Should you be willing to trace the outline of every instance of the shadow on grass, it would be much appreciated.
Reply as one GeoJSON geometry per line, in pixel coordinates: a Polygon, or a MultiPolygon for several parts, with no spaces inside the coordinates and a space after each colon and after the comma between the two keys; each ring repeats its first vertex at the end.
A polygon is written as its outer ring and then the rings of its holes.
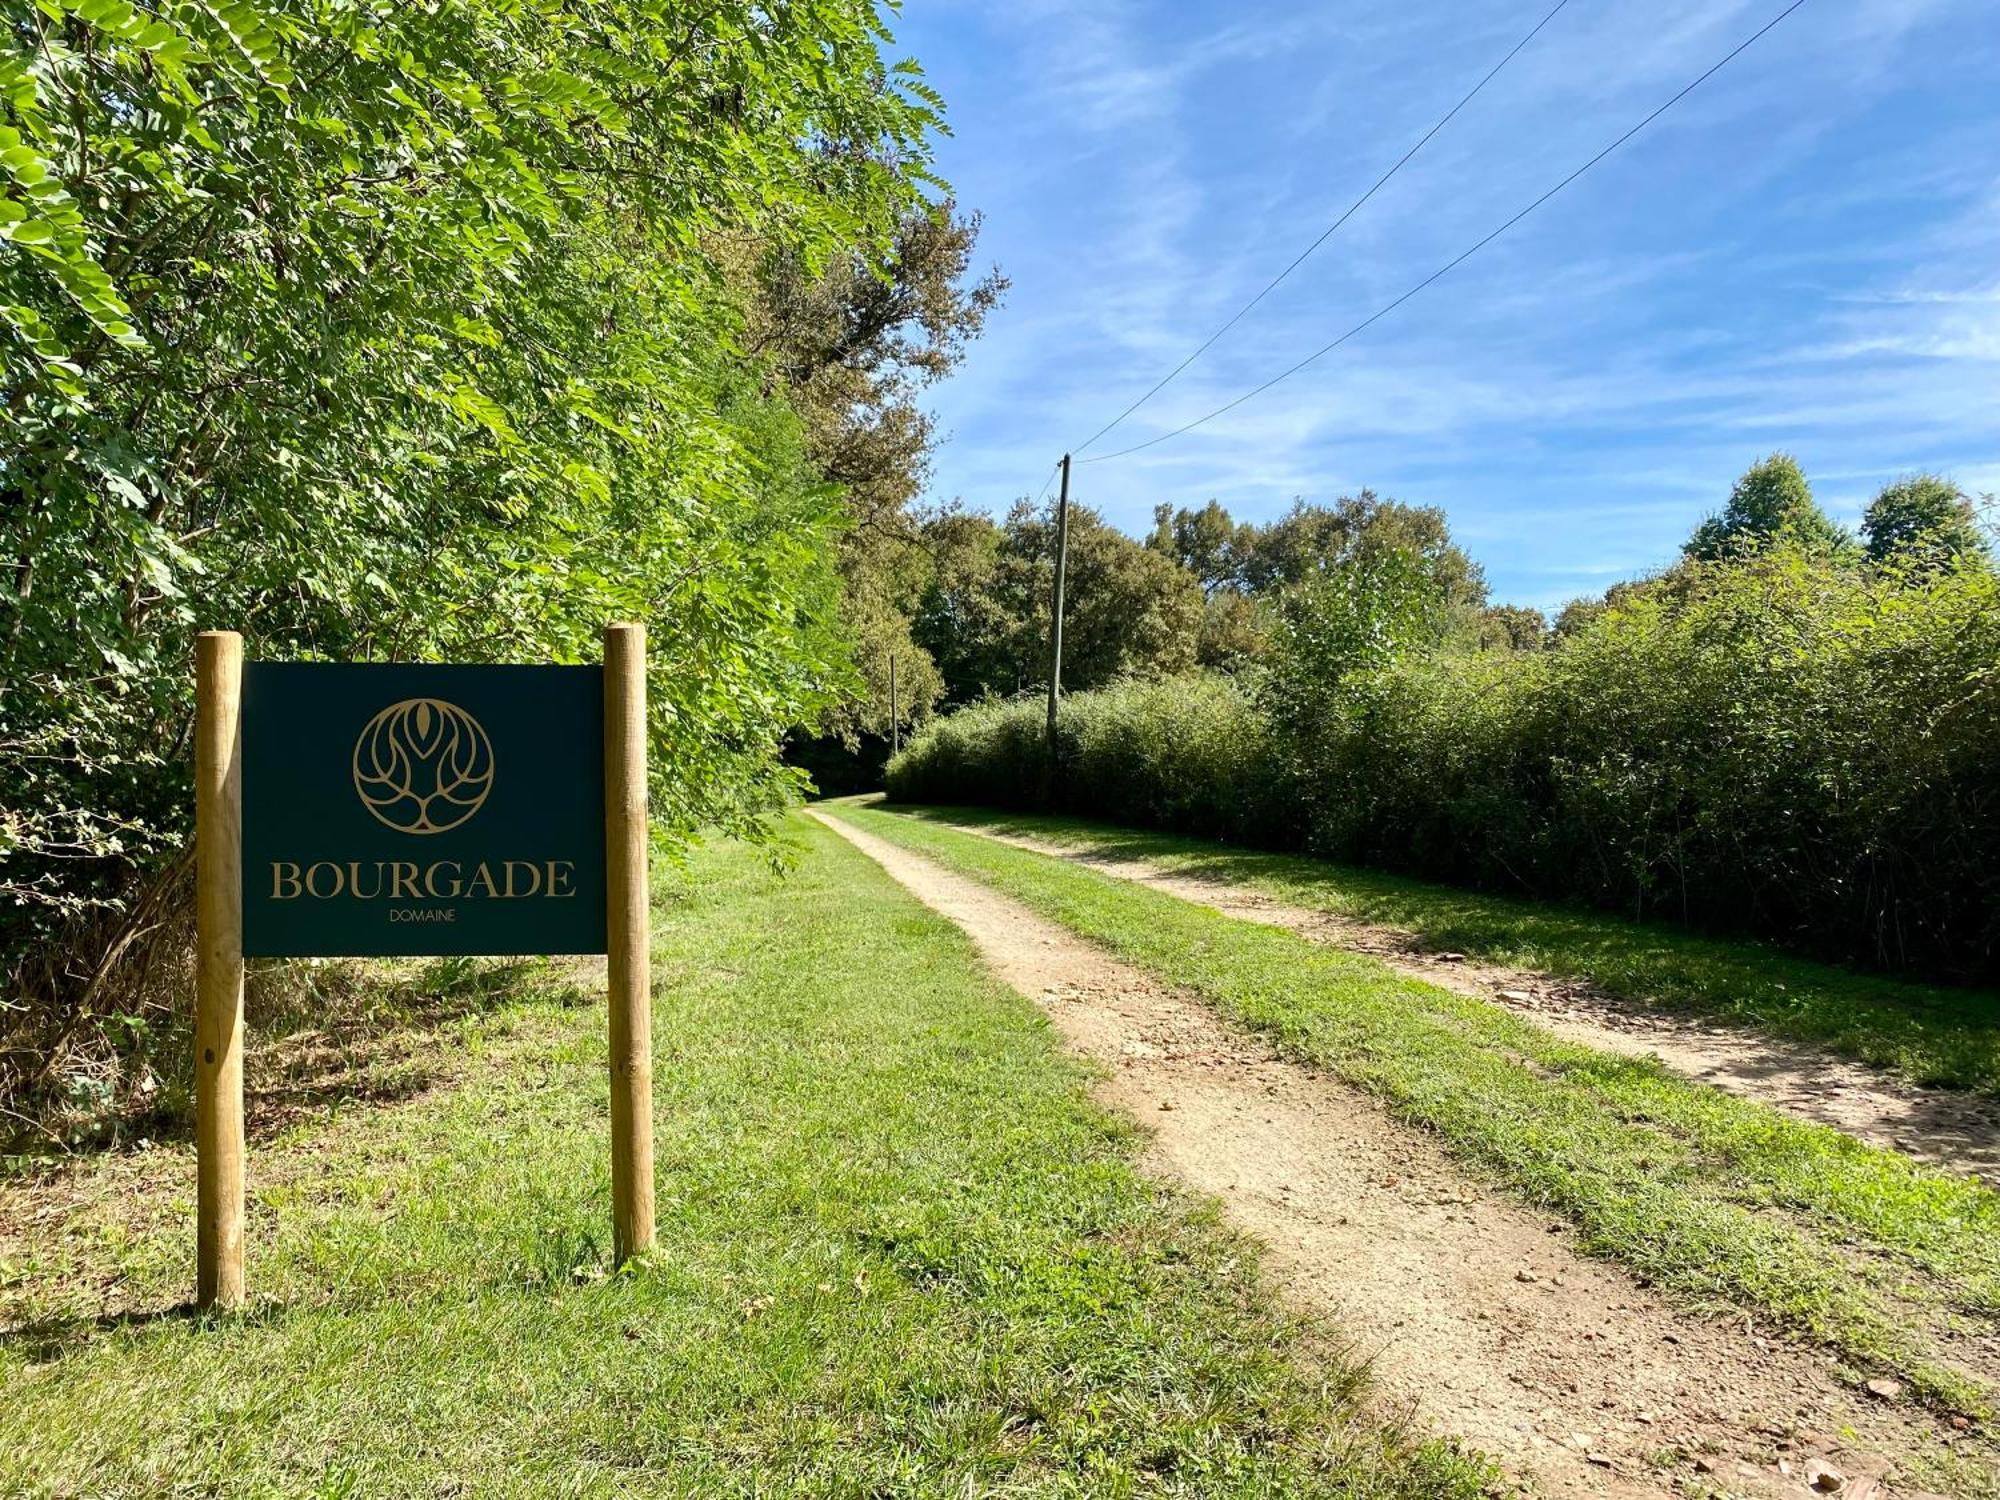
{"type": "Polygon", "coordinates": [[[0,1347],[14,1350],[33,1364],[53,1364],[84,1352],[97,1338],[129,1330],[150,1329],[179,1324],[195,1329],[205,1327],[265,1327],[280,1323],[294,1311],[290,1304],[268,1299],[254,1301],[239,1310],[226,1312],[200,1309],[191,1300],[161,1307],[128,1309],[94,1316],[64,1313],[0,1329],[0,1347]]]}
{"type": "MultiPolygon", "coordinates": [[[[452,957],[371,970],[358,961],[287,961],[256,965],[246,977],[245,1134],[253,1141],[268,1139],[302,1122],[345,1107],[393,1104],[417,1097],[452,1071],[456,1050],[440,1044],[440,1033],[530,999],[571,1006],[593,1000],[592,987],[577,965],[541,958],[495,960],[452,957]]],[[[143,1105],[115,1114],[70,1140],[25,1136],[6,1145],[7,1176],[53,1172],[83,1156],[192,1139],[194,1119],[189,1038],[180,1032],[164,1043],[154,1063],[169,1077],[143,1105]]]]}

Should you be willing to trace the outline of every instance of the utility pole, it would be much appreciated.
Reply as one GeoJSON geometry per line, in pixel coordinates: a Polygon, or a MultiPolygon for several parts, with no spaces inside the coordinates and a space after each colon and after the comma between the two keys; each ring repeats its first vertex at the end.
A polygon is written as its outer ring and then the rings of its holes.
{"type": "Polygon", "coordinates": [[[900,753],[900,720],[895,653],[889,654],[889,687],[891,718],[892,758],[900,753]]]}
{"type": "Polygon", "coordinates": [[[1058,502],[1055,570],[1052,609],[1051,650],[1047,714],[1047,731],[1051,776],[1055,766],[1058,709],[1060,694],[1061,661],[1068,530],[1068,499],[1071,459],[1066,453],[1060,461],[1061,476],[1058,502]]]}

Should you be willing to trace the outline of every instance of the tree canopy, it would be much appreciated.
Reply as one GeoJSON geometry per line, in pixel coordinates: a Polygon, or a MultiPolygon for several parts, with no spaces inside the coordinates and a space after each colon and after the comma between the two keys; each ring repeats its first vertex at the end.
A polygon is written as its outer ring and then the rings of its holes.
{"type": "Polygon", "coordinates": [[[925,387],[952,371],[1006,289],[997,270],[968,281],[980,221],[946,203],[912,208],[898,223],[889,254],[878,262],[856,252],[815,270],[794,249],[767,249],[748,273],[753,288],[750,347],[766,357],[806,427],[808,453],[819,474],[841,488],[850,520],[839,550],[843,628],[851,643],[858,681],[824,714],[817,727],[851,743],[860,733],[888,734],[890,717],[889,662],[897,662],[898,711],[906,718],[924,715],[944,693],[944,678],[910,629],[931,569],[912,508],[927,477],[932,421],[917,403],[925,387]]]}
{"type": "Polygon", "coordinates": [[[1954,483],[1939,476],[1926,474],[1892,483],[1881,490],[1864,515],[1861,531],[1865,553],[1873,563],[1929,569],[1958,563],[1983,564],[1989,560],[1988,549],[1972,499],[1954,483]]]}
{"type": "Polygon", "coordinates": [[[800,781],[777,755],[783,734],[852,691],[834,544],[848,522],[840,486],[869,489],[857,450],[919,446],[905,393],[976,326],[983,293],[946,307],[936,277],[901,273],[915,258],[950,267],[964,229],[940,203],[926,163],[938,102],[911,64],[892,62],[871,0],[771,6],[725,0],[438,0],[429,4],[37,0],[10,7],[0,42],[0,239],[0,580],[0,929],[14,988],[39,1015],[106,1003],[108,977],[185,837],[192,633],[207,626],[244,630],[253,657],[589,661],[609,619],[650,623],[656,818],[669,841],[705,825],[745,828],[800,781]]]}
{"type": "MultiPolygon", "coordinates": [[[[1056,538],[1054,510],[1022,501],[1015,505],[1003,524],[955,511],[935,517],[925,529],[935,548],[936,571],[917,620],[915,637],[943,667],[954,701],[992,692],[1004,694],[1046,684],[1056,538]]],[[[1168,673],[1194,666],[1202,611],[1201,588],[1190,573],[1109,525],[1090,506],[1070,506],[1063,678],[1066,687],[1085,688],[1127,675],[1168,673]]]]}
{"type": "Polygon", "coordinates": [[[1709,561],[1755,551],[1782,537],[1810,551],[1837,553],[1851,547],[1851,540],[1819,507],[1799,463],[1789,454],[1777,453],[1753,465],[1736,483],[1722,512],[1703,521],[1683,548],[1685,555],[1695,560],[1709,561]]]}

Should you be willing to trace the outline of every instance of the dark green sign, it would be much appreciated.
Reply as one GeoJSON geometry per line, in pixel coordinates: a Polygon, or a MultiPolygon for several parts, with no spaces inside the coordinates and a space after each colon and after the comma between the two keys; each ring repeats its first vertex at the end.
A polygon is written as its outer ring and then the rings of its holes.
{"type": "Polygon", "coordinates": [[[606,948],[603,674],[599,667],[362,665],[246,663],[242,682],[243,948],[251,956],[345,956],[600,953],[606,948]]]}

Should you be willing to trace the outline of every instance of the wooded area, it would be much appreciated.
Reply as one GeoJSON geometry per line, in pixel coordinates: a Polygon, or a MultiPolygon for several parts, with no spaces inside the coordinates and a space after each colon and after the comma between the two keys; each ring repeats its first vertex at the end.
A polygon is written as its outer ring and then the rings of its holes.
{"type": "Polygon", "coordinates": [[[956,214],[927,169],[938,101],[912,65],[892,65],[871,5],[603,3],[288,6],[256,0],[145,11],[119,0],[45,1],[10,14],[4,50],[0,286],[0,550],[8,570],[0,637],[0,1107],[83,1120],[178,1087],[187,1013],[192,637],[202,627],[242,630],[253,657],[308,660],[588,661],[607,620],[649,621],[655,829],[672,846],[702,827],[746,832],[803,786],[778,751],[795,728],[855,715],[879,652],[868,561],[919,484],[927,428],[914,393],[951,367],[1002,285],[965,279],[977,222],[956,214]]]}
{"type": "MultiPolygon", "coordinates": [[[[1487,605],[1479,569],[1448,538],[1441,515],[1362,497],[1330,508],[1303,506],[1268,528],[1236,526],[1219,507],[1165,514],[1145,549],[1166,560],[1156,598],[1183,600],[1171,645],[1134,661],[1084,653],[1065,683],[1112,685],[1067,699],[1055,752],[1055,806],[1132,822],[1317,853],[1533,897],[1580,898],[1635,917],[1668,917],[1866,963],[1980,980],[2000,962],[2000,890],[1988,851],[2000,845],[2000,595],[1978,506],[1948,481],[1924,475],[1886,485],[1853,538],[1825,517],[1795,461],[1781,454],[1753,466],[1667,570],[1570,604],[1549,627],[1536,612],[1487,605]]],[[[1037,807],[1048,796],[1050,756],[1037,703],[1002,701],[988,677],[988,700],[935,723],[888,770],[893,795],[919,801],[1037,807]]],[[[1138,591],[1100,585],[1106,632],[1131,647],[1149,638],[1117,623],[1165,619],[1138,591]]],[[[1028,536],[1031,518],[1018,511],[998,550],[1028,536]]],[[[1090,588],[1071,584],[1081,620],[1090,588]]]]}

